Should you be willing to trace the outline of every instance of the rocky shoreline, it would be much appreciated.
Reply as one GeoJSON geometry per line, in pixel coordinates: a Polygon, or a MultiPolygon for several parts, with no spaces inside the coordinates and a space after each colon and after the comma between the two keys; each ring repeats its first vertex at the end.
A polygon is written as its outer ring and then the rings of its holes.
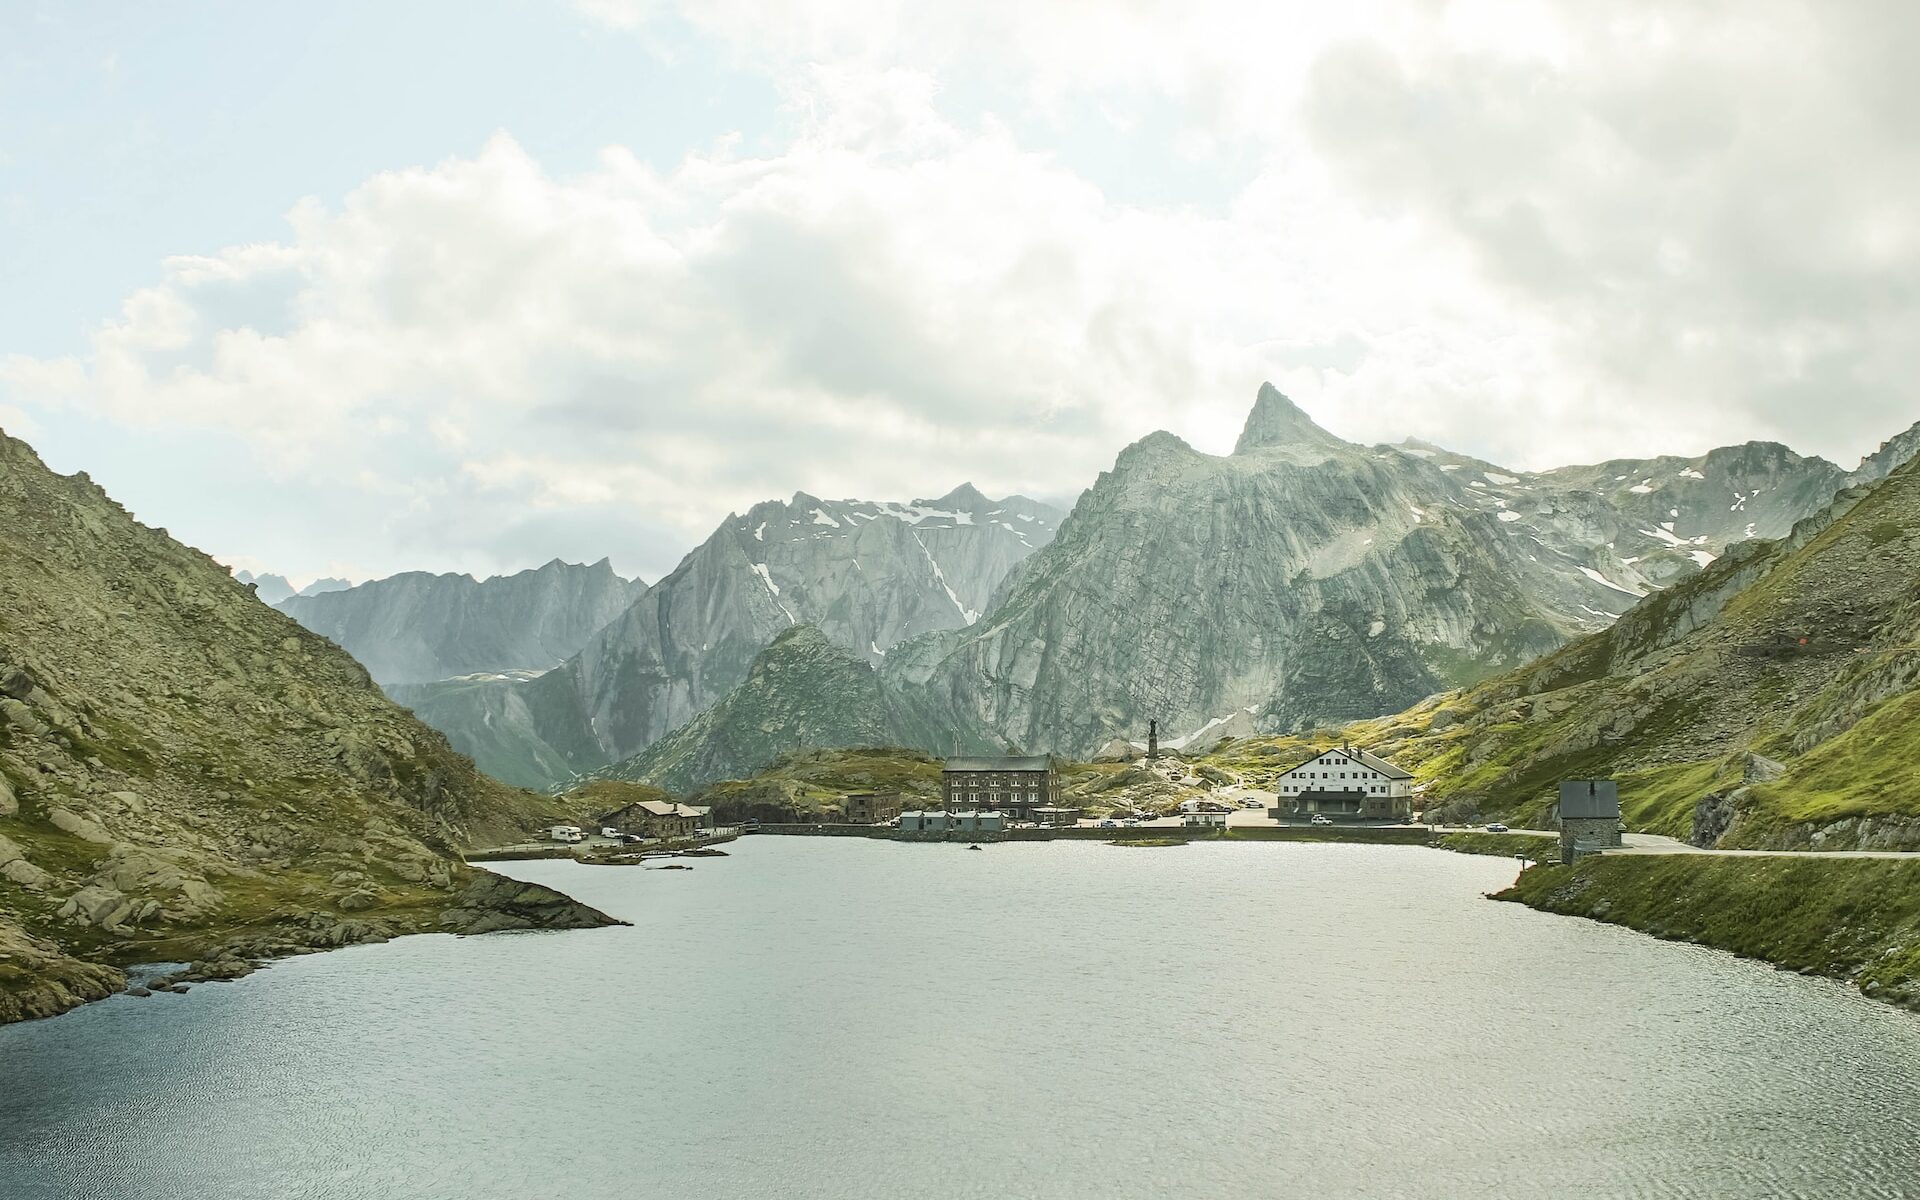
{"type": "Polygon", "coordinates": [[[442,905],[341,915],[317,910],[283,915],[269,924],[224,933],[216,929],[160,945],[192,956],[179,970],[129,980],[128,966],[153,960],[138,942],[103,948],[103,961],[79,957],[0,919],[0,1024],[50,1017],[123,992],[136,995],[185,991],[195,983],[237,980],[278,959],[415,934],[441,932],[464,936],[504,931],[585,929],[627,924],[544,886],[474,869],[469,880],[442,905]]]}

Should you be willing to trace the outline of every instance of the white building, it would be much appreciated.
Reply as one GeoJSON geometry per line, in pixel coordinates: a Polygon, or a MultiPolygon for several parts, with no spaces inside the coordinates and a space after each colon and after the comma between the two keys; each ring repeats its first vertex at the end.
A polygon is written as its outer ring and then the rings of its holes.
{"type": "Polygon", "coordinates": [[[1321,814],[1355,820],[1405,820],[1411,817],[1413,774],[1371,753],[1350,747],[1337,747],[1321,753],[1282,774],[1274,784],[1281,800],[1273,815],[1279,820],[1321,814]]]}

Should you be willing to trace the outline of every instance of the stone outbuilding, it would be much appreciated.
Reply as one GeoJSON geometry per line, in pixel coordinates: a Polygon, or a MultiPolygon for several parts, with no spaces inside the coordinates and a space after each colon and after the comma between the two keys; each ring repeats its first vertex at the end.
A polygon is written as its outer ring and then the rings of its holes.
{"type": "Polygon", "coordinates": [[[1560,834],[1562,862],[1572,862],[1579,855],[1623,846],[1620,808],[1616,781],[1611,780],[1567,780],[1560,784],[1554,815],[1560,834]]]}
{"type": "Polygon", "coordinates": [[[894,822],[902,813],[901,794],[895,791],[854,793],[846,795],[843,805],[845,820],[853,824],[884,824],[894,822]]]}

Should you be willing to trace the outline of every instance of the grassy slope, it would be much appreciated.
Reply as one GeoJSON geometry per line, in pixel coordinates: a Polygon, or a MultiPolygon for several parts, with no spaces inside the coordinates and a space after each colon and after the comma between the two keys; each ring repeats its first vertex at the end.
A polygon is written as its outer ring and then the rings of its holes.
{"type": "Polygon", "coordinates": [[[1518,901],[1546,911],[1600,919],[1665,938],[1697,942],[1792,969],[1853,980],[1866,994],[1920,1009],[1920,861],[1893,859],[1602,855],[1570,867],[1543,866],[1524,871],[1514,885],[1496,898],[1518,901]]]}

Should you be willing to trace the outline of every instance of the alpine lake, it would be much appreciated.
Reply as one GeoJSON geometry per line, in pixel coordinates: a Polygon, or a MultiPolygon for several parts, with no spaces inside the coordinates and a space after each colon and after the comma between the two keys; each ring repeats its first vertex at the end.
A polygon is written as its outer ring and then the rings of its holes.
{"type": "Polygon", "coordinates": [[[1623,930],[1483,899],[1512,880],[1514,862],[1410,847],[1217,842],[1149,849],[1080,842],[924,845],[854,839],[748,837],[685,870],[536,861],[496,864],[633,923],[601,931],[417,937],[284,961],[241,981],[148,998],[117,997],[51,1020],[0,1028],[0,1195],[12,1200],[174,1197],[228,1198],[1001,1197],[1664,1197],[1903,1197],[1920,1195],[1920,1021],[1839,986],[1623,930]]]}

